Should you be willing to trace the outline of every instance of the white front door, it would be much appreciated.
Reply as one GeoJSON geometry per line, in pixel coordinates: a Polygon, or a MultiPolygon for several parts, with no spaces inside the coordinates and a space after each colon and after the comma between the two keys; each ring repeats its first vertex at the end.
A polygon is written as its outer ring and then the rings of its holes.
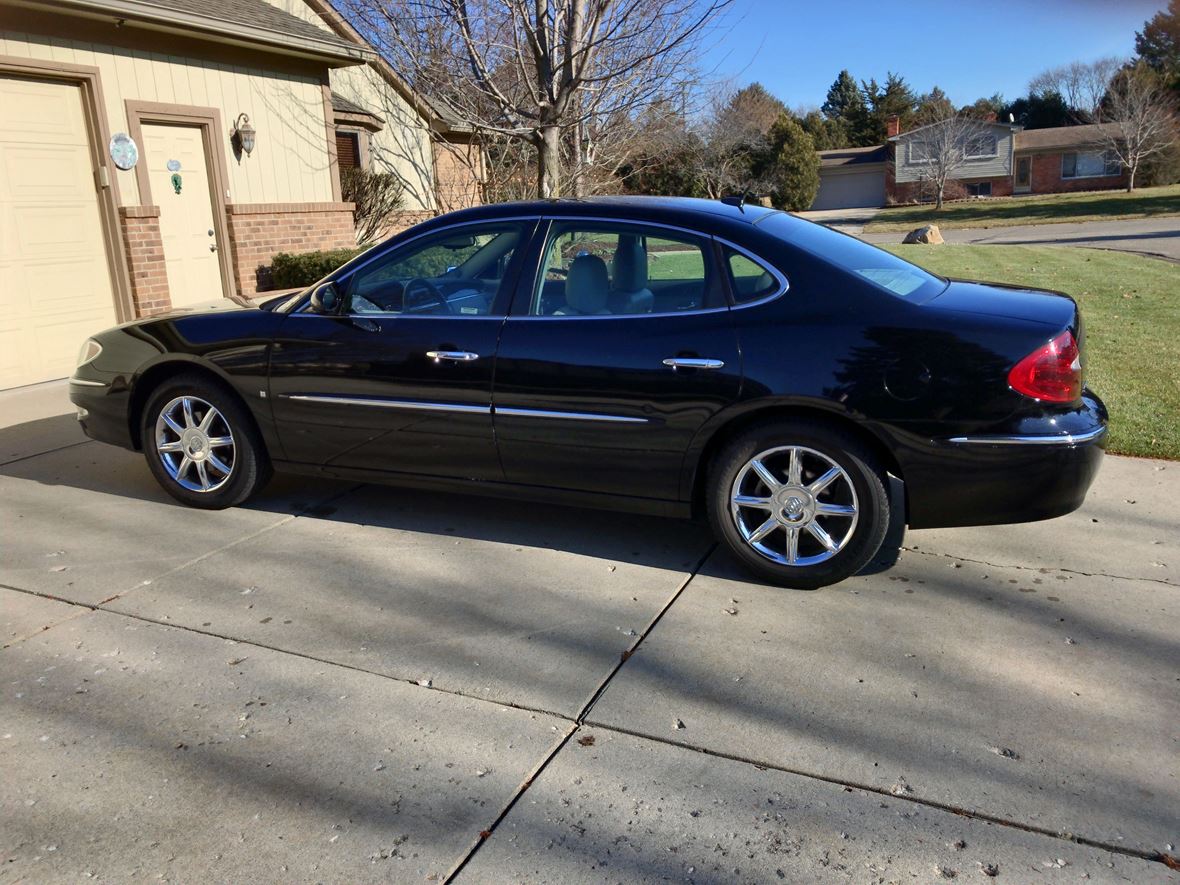
{"type": "Polygon", "coordinates": [[[144,124],[142,128],[144,156],[141,162],[146,161],[153,199],[160,209],[159,222],[172,307],[183,307],[209,303],[225,296],[218,251],[222,246],[216,234],[208,167],[202,128],[198,126],[165,124],[144,124]]]}
{"type": "Polygon", "coordinates": [[[80,86],[0,76],[0,389],[69,376],[85,337],[113,324],[116,319],[114,296],[80,86]]]}

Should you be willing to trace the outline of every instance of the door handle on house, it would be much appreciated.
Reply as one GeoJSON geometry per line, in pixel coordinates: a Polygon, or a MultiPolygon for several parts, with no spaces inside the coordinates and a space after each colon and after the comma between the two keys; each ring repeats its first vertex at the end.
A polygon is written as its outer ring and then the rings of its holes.
{"type": "Polygon", "coordinates": [[[670,367],[674,370],[685,369],[717,370],[723,368],[725,364],[723,361],[715,359],[689,358],[683,358],[682,357],[663,359],[663,365],[670,367]]]}
{"type": "Polygon", "coordinates": [[[453,351],[431,350],[426,352],[426,356],[437,363],[444,361],[453,362],[470,362],[479,358],[479,354],[463,351],[453,351]]]}

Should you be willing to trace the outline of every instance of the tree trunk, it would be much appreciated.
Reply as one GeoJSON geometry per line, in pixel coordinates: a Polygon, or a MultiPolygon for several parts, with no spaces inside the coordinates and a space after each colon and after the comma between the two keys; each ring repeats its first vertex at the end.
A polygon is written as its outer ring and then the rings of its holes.
{"type": "Polygon", "coordinates": [[[1128,181],[1126,191],[1129,193],[1133,191],[1134,187],[1136,167],[1131,165],[1128,169],[1128,181]]]}
{"type": "Polygon", "coordinates": [[[940,183],[937,187],[935,211],[940,211],[943,207],[944,191],[945,185],[940,183]]]}
{"type": "Polygon", "coordinates": [[[537,197],[543,199],[560,197],[560,129],[556,124],[541,125],[536,142],[537,149],[538,181],[537,197]]]}

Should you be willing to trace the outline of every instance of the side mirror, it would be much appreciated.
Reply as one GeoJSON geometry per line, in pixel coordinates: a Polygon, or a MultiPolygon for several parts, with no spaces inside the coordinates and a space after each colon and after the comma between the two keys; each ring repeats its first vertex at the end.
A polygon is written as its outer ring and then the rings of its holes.
{"type": "Polygon", "coordinates": [[[314,312],[320,314],[335,315],[340,312],[343,301],[338,288],[334,283],[330,282],[321,285],[314,290],[311,296],[310,305],[314,312]]]}

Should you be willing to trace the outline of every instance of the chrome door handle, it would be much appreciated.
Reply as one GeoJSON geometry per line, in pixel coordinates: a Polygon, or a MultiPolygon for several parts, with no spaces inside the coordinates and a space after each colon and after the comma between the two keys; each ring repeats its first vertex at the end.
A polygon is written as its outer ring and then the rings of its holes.
{"type": "Polygon", "coordinates": [[[663,360],[663,365],[670,367],[675,370],[683,368],[688,369],[716,370],[724,367],[725,363],[721,360],[713,359],[691,358],[669,358],[663,360]]]}
{"type": "Polygon", "coordinates": [[[426,352],[426,356],[437,363],[442,361],[459,362],[468,362],[473,361],[479,358],[479,354],[462,351],[438,351],[432,350],[426,352]]]}

